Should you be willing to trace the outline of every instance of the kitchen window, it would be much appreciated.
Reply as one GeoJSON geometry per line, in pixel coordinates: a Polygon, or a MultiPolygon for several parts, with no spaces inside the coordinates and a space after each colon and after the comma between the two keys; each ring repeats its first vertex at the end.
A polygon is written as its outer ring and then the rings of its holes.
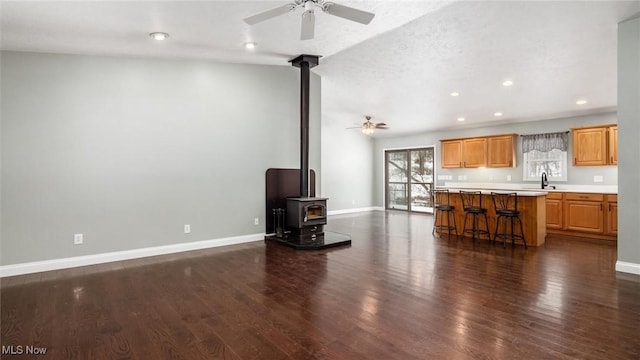
{"type": "Polygon", "coordinates": [[[523,167],[523,181],[540,181],[543,172],[546,173],[549,181],[567,181],[568,155],[567,157],[568,143],[568,132],[562,132],[558,133],[553,133],[526,135],[522,135],[523,167]]]}

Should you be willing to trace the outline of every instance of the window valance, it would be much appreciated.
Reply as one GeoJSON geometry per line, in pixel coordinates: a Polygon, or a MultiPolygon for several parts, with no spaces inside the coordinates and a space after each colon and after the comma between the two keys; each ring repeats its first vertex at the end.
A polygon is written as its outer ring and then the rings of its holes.
{"type": "Polygon", "coordinates": [[[550,133],[526,135],[522,135],[522,152],[525,153],[535,150],[543,152],[547,152],[556,149],[563,151],[568,151],[568,132],[558,132],[556,133],[550,133]]]}

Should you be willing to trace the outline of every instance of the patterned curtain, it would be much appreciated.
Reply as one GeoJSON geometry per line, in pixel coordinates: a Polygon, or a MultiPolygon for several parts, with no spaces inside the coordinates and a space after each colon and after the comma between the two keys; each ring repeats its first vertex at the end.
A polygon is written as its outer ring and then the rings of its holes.
{"type": "Polygon", "coordinates": [[[559,132],[557,133],[550,133],[527,135],[522,135],[522,152],[525,153],[535,150],[542,152],[547,152],[556,149],[563,151],[568,151],[568,132],[559,132]]]}

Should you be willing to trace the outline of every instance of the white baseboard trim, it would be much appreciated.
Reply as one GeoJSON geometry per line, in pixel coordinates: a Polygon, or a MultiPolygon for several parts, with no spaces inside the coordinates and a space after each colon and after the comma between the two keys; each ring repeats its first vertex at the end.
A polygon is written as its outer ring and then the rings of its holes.
{"type": "Polygon", "coordinates": [[[4,277],[62,269],[119,261],[154,256],[183,252],[250,242],[264,240],[265,234],[255,234],[208,240],[152,247],[120,251],[98,254],[48,260],[0,266],[0,278],[4,277]]]}
{"type": "Polygon", "coordinates": [[[345,214],[362,212],[375,211],[384,211],[384,207],[366,207],[362,208],[356,208],[337,210],[328,211],[328,216],[334,215],[338,215],[345,214]]]}
{"type": "Polygon", "coordinates": [[[615,270],[619,272],[631,273],[632,274],[640,275],[640,264],[632,263],[627,262],[617,261],[615,266],[615,270]]]}

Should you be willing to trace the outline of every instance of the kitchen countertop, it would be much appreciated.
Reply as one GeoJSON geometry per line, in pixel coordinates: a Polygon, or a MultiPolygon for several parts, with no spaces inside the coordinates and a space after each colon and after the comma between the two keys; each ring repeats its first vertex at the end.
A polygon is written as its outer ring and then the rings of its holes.
{"type": "Polygon", "coordinates": [[[520,197],[525,196],[529,197],[544,196],[547,194],[547,191],[536,191],[522,190],[508,189],[510,190],[502,189],[492,189],[470,188],[454,188],[445,186],[443,187],[436,187],[436,189],[448,189],[450,193],[458,193],[461,191],[480,191],[484,195],[489,195],[493,192],[514,192],[520,197]]]}
{"type": "Polygon", "coordinates": [[[543,190],[540,188],[540,184],[534,184],[492,183],[473,183],[451,182],[445,182],[445,186],[440,188],[448,188],[451,192],[453,189],[462,190],[478,190],[490,192],[493,191],[514,191],[518,192],[518,196],[527,196],[525,193],[529,192],[537,194],[530,194],[529,196],[538,196],[539,193],[545,194],[549,192],[565,192],[588,193],[618,194],[618,187],[614,185],[581,185],[559,184],[552,184],[549,186],[557,186],[556,190],[548,187],[543,190]]]}

